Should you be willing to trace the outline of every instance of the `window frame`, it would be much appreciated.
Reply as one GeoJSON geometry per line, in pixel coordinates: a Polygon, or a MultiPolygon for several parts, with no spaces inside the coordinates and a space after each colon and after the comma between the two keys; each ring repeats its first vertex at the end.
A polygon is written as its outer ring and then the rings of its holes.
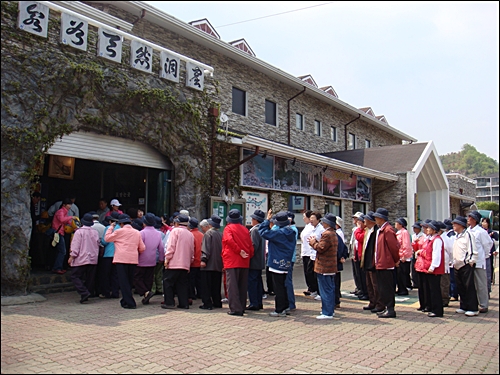
{"type": "Polygon", "coordinates": [[[337,127],[333,126],[331,126],[331,130],[330,135],[331,140],[335,142],[338,142],[338,138],[337,127]]]}
{"type": "Polygon", "coordinates": [[[265,99],[265,117],[264,121],[266,125],[267,124],[273,126],[278,126],[278,112],[277,103],[267,99],[265,99]],[[268,102],[274,104],[274,124],[267,122],[268,118],[267,111],[267,104],[268,102]]]}
{"type": "Polygon", "coordinates": [[[235,86],[232,86],[232,109],[231,107],[232,113],[237,114],[243,116],[247,116],[247,91],[241,89],[235,86]],[[234,95],[234,90],[237,90],[244,94],[243,101],[243,110],[244,114],[237,112],[234,111],[235,100],[234,95]]]}
{"type": "Polygon", "coordinates": [[[356,138],[355,134],[351,133],[348,133],[348,150],[352,150],[356,149],[356,138]],[[352,149],[351,146],[351,136],[352,138],[352,149]]]}
{"type": "Polygon", "coordinates": [[[304,122],[304,115],[298,112],[296,112],[296,129],[301,130],[299,131],[304,131],[305,127],[304,122]],[[300,115],[301,123],[301,127],[298,126],[298,119],[300,115]]]}
{"type": "Polygon", "coordinates": [[[365,139],[365,148],[371,148],[371,140],[367,139],[365,139]]]}
{"type": "Polygon", "coordinates": [[[321,137],[322,135],[322,124],[320,120],[314,120],[314,134],[317,136],[321,137]]]}

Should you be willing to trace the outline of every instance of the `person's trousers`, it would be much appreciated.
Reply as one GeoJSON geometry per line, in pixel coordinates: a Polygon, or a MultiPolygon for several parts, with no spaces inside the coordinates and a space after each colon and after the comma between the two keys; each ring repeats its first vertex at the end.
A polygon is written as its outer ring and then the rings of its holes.
{"type": "Polygon", "coordinates": [[[318,290],[317,277],[314,271],[314,260],[311,260],[309,256],[304,256],[302,257],[303,261],[303,270],[306,283],[309,292],[317,292],[318,290]]]}
{"type": "Polygon", "coordinates": [[[273,293],[275,292],[273,283],[272,272],[270,271],[268,266],[266,266],[266,282],[267,292],[269,293],[273,293]]]}
{"type": "Polygon", "coordinates": [[[435,314],[440,317],[444,316],[443,315],[443,305],[441,291],[441,275],[432,274],[426,273],[422,273],[421,276],[423,276],[425,281],[426,294],[429,295],[430,307],[429,311],[435,314]]]}
{"type": "Polygon", "coordinates": [[[416,272],[415,265],[415,260],[416,262],[415,256],[412,257],[411,266],[411,278],[412,284],[411,286],[413,289],[418,288],[419,284],[419,282],[418,278],[419,274],[417,270],[416,272]]]}
{"type": "Polygon", "coordinates": [[[361,261],[356,260],[358,261],[354,262],[356,263],[357,272],[359,280],[359,289],[361,292],[361,296],[366,297],[368,296],[368,293],[366,281],[366,274],[365,270],[361,267],[361,261]]]}
{"type": "MultiPolygon", "coordinates": [[[[357,292],[363,292],[362,290],[362,286],[360,276],[360,261],[354,260],[356,259],[351,259],[352,265],[352,271],[353,277],[355,284],[355,288],[357,292]]],[[[353,250],[356,251],[358,250],[353,250]]]]}
{"type": "Polygon", "coordinates": [[[393,313],[395,308],[395,298],[394,275],[394,270],[377,270],[377,284],[379,292],[379,296],[382,307],[383,306],[387,309],[389,313],[393,313]]]}
{"type": "Polygon", "coordinates": [[[151,292],[154,276],[155,266],[145,267],[137,266],[135,272],[134,280],[134,284],[135,292],[141,296],[144,296],[146,292],[151,292]]]}
{"type": "Polygon", "coordinates": [[[449,292],[450,288],[450,273],[446,273],[441,276],[441,285],[440,283],[441,290],[442,302],[443,306],[448,306],[448,305],[450,301],[450,296],[449,292]]]}
{"type": "Polygon", "coordinates": [[[248,283],[248,268],[230,268],[226,270],[227,280],[228,302],[230,311],[235,312],[243,312],[246,308],[247,295],[248,283]]]}
{"type": "Polygon", "coordinates": [[[165,306],[175,306],[175,301],[174,297],[175,293],[177,294],[179,305],[178,303],[178,307],[183,308],[189,308],[189,304],[188,300],[189,296],[189,285],[188,270],[182,269],[165,269],[163,274],[164,278],[163,280],[164,302],[165,306]]]}
{"type": "Polygon", "coordinates": [[[340,304],[341,292],[340,287],[341,289],[341,273],[340,271],[336,273],[334,278],[335,282],[335,305],[339,305],[340,304]]]}
{"type": "Polygon", "coordinates": [[[408,290],[407,290],[411,264],[407,261],[403,262],[402,261],[399,263],[399,267],[397,267],[397,289],[398,293],[403,294],[408,294],[408,290]]]}
{"type": "Polygon", "coordinates": [[[222,307],[221,296],[222,272],[216,271],[206,271],[202,269],[200,272],[202,285],[201,290],[201,296],[204,307],[211,307],[220,308],[222,307]]]}
{"type": "Polygon", "coordinates": [[[450,267],[450,274],[449,272],[450,278],[450,284],[449,293],[450,297],[452,297],[458,299],[458,293],[456,285],[455,276],[455,271],[454,267],[450,267]]]}
{"type": "Polygon", "coordinates": [[[293,272],[294,262],[292,262],[287,274],[285,284],[287,292],[287,295],[289,303],[289,307],[290,309],[294,309],[296,308],[293,282],[293,272]]]}
{"type": "Polygon", "coordinates": [[[192,267],[190,268],[189,277],[189,298],[193,299],[200,298],[201,296],[201,280],[200,267],[192,267]]]}
{"type": "Polygon", "coordinates": [[[98,270],[99,276],[98,280],[99,284],[98,292],[108,298],[112,297],[117,299],[119,296],[119,286],[116,265],[112,263],[113,261],[113,257],[99,257],[98,270]]]}
{"type": "Polygon", "coordinates": [[[491,256],[485,259],[486,265],[487,283],[488,294],[489,293],[491,293],[492,277],[492,259],[493,255],[489,255],[491,256]]]}
{"type": "Polygon", "coordinates": [[[163,293],[163,279],[164,261],[160,261],[156,263],[153,281],[153,284],[151,288],[151,292],[154,293],[163,293]]]}
{"type": "Polygon", "coordinates": [[[289,306],[289,304],[286,287],[286,274],[279,273],[271,272],[270,271],[274,287],[275,297],[275,312],[280,313],[287,309],[289,306]]]}
{"type": "Polygon", "coordinates": [[[263,305],[262,296],[263,296],[262,291],[263,286],[262,283],[262,270],[258,269],[249,269],[248,278],[248,290],[249,306],[254,306],[258,308],[263,305]]]}
{"type": "Polygon", "coordinates": [[[474,280],[478,299],[479,309],[488,308],[489,304],[488,294],[487,279],[486,269],[476,267],[474,273],[474,280]]]}
{"type": "Polygon", "coordinates": [[[369,307],[372,309],[376,309],[381,310],[386,307],[381,304],[377,284],[377,275],[376,271],[366,271],[366,280],[367,288],[369,299],[369,307]]]}
{"type": "Polygon", "coordinates": [[[94,285],[97,265],[92,265],[83,265],[79,266],[71,267],[71,279],[74,285],[76,290],[81,296],[90,295],[92,290],[94,289],[94,285]]]}
{"type": "Polygon", "coordinates": [[[122,296],[120,303],[122,307],[135,307],[136,303],[132,293],[132,287],[134,280],[136,264],[132,264],[116,263],[116,267],[119,286],[121,290],[122,296]]]}
{"type": "Polygon", "coordinates": [[[455,275],[455,279],[460,302],[460,309],[467,311],[478,311],[478,300],[475,285],[474,274],[475,264],[471,266],[467,264],[459,269],[454,269],[455,275]]]}
{"type": "Polygon", "coordinates": [[[415,272],[419,275],[417,276],[418,284],[418,295],[420,307],[421,309],[425,309],[430,310],[430,297],[428,294],[428,290],[426,287],[426,283],[425,274],[421,272],[417,271],[415,272]]]}
{"type": "Polygon", "coordinates": [[[54,264],[52,268],[53,271],[60,270],[64,269],[63,268],[63,262],[65,257],[66,251],[66,246],[65,242],[64,235],[59,235],[59,242],[54,249],[58,252],[57,253],[54,264]]]}
{"type": "Polygon", "coordinates": [[[329,275],[317,274],[318,285],[321,295],[322,315],[332,316],[334,315],[335,301],[335,275],[329,275]]]}

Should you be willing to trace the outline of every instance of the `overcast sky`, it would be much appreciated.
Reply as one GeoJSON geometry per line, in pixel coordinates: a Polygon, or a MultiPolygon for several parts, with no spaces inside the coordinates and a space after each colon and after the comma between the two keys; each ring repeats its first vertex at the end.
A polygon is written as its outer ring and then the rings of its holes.
{"type": "Polygon", "coordinates": [[[459,151],[466,142],[481,152],[499,161],[499,2],[298,2],[199,2],[145,1],[165,12],[185,22],[207,18],[224,41],[228,42],[242,38],[246,40],[258,58],[294,76],[312,75],[319,87],[332,85],[342,101],[358,108],[371,107],[376,115],[385,115],[390,125],[422,141],[433,140],[440,155],[459,151]]]}

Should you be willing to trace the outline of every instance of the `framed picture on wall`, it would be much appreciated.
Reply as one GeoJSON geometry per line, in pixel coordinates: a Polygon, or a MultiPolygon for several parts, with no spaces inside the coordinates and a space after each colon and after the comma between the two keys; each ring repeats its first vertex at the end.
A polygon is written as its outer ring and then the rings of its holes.
{"type": "Polygon", "coordinates": [[[74,175],[75,158],[71,157],[62,156],[56,155],[50,155],[49,162],[48,172],[48,176],[51,177],[72,180],[74,175]]]}

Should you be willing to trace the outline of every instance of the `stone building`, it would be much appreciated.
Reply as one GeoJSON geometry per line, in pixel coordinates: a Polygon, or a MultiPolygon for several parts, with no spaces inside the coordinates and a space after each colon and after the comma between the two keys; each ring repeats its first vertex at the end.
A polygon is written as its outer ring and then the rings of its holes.
{"type": "MultiPolygon", "coordinates": [[[[294,211],[298,228],[303,226],[301,211],[308,209],[331,212],[344,218],[347,238],[351,232],[351,217],[354,212],[388,208],[391,222],[400,216],[407,217],[410,225],[417,219],[430,217],[440,219],[449,216],[448,183],[432,142],[423,143],[391,126],[384,115],[376,115],[370,107],[356,108],[342,101],[332,86],[318,86],[311,75],[295,77],[259,59],[245,39],[225,43],[207,19],[185,23],[145,3],[101,1],[59,2],[2,2],[2,294],[25,292],[29,270],[28,251],[31,233],[29,192],[36,188],[42,192],[42,203],[35,209],[41,211],[71,193],[76,195],[81,214],[96,209],[100,197],[120,199],[125,210],[136,207],[160,215],[184,208],[200,220],[216,211],[223,219],[230,207],[239,207],[248,219],[255,208],[294,211]],[[71,40],[82,30],[64,26],[69,16],[86,26],[86,49],[71,44],[71,40]],[[36,15],[43,10],[47,15],[46,35],[26,31],[42,20],[36,15]],[[105,58],[112,37],[122,57],[115,61],[105,58]],[[31,186],[34,176],[39,177],[37,186],[31,186]]],[[[36,228],[40,249],[44,247],[43,234],[36,228]]]]}

